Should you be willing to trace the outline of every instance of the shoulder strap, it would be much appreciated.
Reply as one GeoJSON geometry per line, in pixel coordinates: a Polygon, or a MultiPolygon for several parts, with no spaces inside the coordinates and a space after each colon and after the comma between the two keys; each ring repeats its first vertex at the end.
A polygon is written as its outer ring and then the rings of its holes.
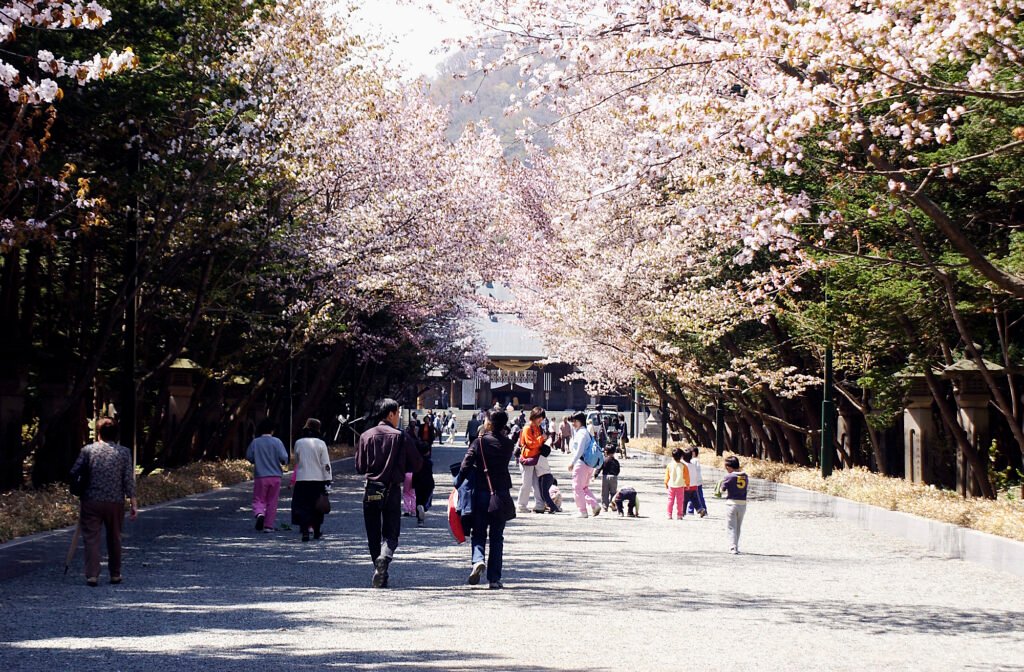
{"type": "Polygon", "coordinates": [[[477,439],[479,455],[483,465],[486,479],[488,484],[489,491],[493,494],[494,490],[489,473],[484,452],[484,447],[482,439],[477,439]]]}

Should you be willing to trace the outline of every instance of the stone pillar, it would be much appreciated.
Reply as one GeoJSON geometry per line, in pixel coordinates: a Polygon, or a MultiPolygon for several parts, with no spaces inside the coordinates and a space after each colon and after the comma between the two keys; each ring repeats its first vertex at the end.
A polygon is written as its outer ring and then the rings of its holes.
{"type": "MultiPolygon", "coordinates": [[[[836,439],[837,443],[842,449],[842,453],[844,461],[846,460],[845,456],[853,456],[853,448],[851,445],[851,428],[848,419],[841,413],[837,413],[836,424],[836,439]]],[[[780,442],[784,442],[784,436],[780,436],[780,442]]],[[[844,468],[850,466],[844,463],[844,468]]]]}
{"type": "Polygon", "coordinates": [[[932,480],[932,474],[925,456],[930,455],[936,435],[932,410],[932,395],[910,394],[903,413],[904,422],[903,434],[905,479],[913,483],[929,484],[932,480]]]}
{"type": "MultiPolygon", "coordinates": [[[[972,445],[983,463],[987,462],[990,439],[988,406],[990,398],[988,394],[978,394],[963,393],[956,395],[959,408],[958,419],[972,445]]],[[[957,460],[957,490],[966,496],[977,496],[981,494],[978,490],[970,463],[964,458],[962,451],[958,451],[957,460]]]]}
{"type": "MultiPolygon", "coordinates": [[[[987,464],[989,446],[991,439],[989,428],[989,413],[988,406],[991,399],[990,392],[974,361],[964,359],[946,367],[943,372],[944,377],[952,380],[954,392],[958,407],[958,421],[983,464],[987,464]]],[[[964,496],[976,496],[981,494],[976,486],[972,467],[961,451],[957,450],[956,488],[964,496]]],[[[995,374],[1004,373],[1005,369],[1000,365],[985,361],[985,368],[995,374]]]]}
{"type": "Polygon", "coordinates": [[[171,437],[175,432],[178,425],[184,418],[189,408],[195,389],[195,382],[193,376],[198,367],[188,359],[178,359],[170,366],[168,387],[169,397],[168,406],[169,426],[171,437]]]}

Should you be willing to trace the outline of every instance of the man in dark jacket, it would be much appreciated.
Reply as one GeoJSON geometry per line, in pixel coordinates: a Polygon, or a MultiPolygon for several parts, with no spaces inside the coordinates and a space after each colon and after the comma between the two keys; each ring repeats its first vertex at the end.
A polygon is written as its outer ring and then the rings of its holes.
{"type": "Polygon", "coordinates": [[[477,437],[477,435],[482,424],[482,422],[475,414],[469,421],[467,425],[466,436],[467,445],[470,445],[477,437]]]}
{"type": "Polygon", "coordinates": [[[406,472],[418,472],[424,464],[413,437],[397,429],[400,415],[398,403],[390,398],[377,401],[375,417],[379,423],[361,435],[355,457],[356,472],[366,476],[363,504],[364,520],[370,553],[375,569],[371,584],[376,588],[383,588],[388,586],[388,569],[397,548],[401,525],[402,486],[406,472]]]}

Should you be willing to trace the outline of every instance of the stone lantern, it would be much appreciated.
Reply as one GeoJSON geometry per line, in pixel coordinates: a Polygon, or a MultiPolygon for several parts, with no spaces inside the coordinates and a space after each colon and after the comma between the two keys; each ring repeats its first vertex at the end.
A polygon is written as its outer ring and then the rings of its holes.
{"type": "Polygon", "coordinates": [[[184,419],[195,391],[195,376],[200,369],[192,360],[182,358],[174,361],[169,368],[169,400],[168,413],[172,429],[184,419]]]}
{"type": "MultiPolygon", "coordinates": [[[[974,360],[962,359],[943,369],[942,376],[952,381],[958,407],[958,421],[983,463],[987,462],[988,450],[991,440],[989,408],[991,393],[981,374],[980,370],[974,360]]],[[[974,482],[972,469],[969,463],[964,457],[961,451],[957,451],[956,484],[957,490],[962,496],[980,495],[974,482]]],[[[986,369],[993,374],[1005,375],[1006,368],[998,364],[983,360],[986,369]]]]}
{"type": "Polygon", "coordinates": [[[933,398],[923,374],[900,374],[910,382],[903,414],[904,421],[903,428],[905,479],[914,483],[927,484],[935,482],[933,470],[935,443],[937,435],[932,408],[933,398]]]}

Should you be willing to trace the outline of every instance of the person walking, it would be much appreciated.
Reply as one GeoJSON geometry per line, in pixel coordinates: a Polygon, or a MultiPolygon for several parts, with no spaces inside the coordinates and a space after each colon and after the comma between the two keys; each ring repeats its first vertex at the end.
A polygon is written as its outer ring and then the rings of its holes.
{"type": "Polygon", "coordinates": [[[747,506],[748,476],[740,470],[740,463],[737,456],[728,456],[724,464],[727,474],[716,489],[716,496],[721,497],[724,493],[726,500],[727,510],[726,514],[727,526],[731,541],[730,552],[734,554],[739,554],[739,538],[747,506]]]}
{"type": "Polygon", "coordinates": [[[274,434],[277,424],[270,418],[264,418],[258,425],[257,434],[248,447],[245,459],[254,464],[253,509],[256,530],[266,532],[275,531],[276,516],[281,485],[282,465],[288,464],[289,458],[288,453],[283,443],[274,434]]]}
{"type": "Polygon", "coordinates": [[[623,414],[618,414],[620,437],[620,450],[623,459],[628,459],[627,450],[627,444],[629,440],[629,430],[623,414]]]}
{"type": "Polygon", "coordinates": [[[527,512],[531,492],[533,493],[534,505],[533,510],[538,513],[543,513],[545,507],[544,500],[541,495],[536,470],[536,466],[539,458],[541,446],[545,445],[546,435],[540,425],[545,417],[545,410],[539,407],[535,407],[530,412],[529,421],[525,428],[519,435],[518,442],[521,451],[519,460],[522,479],[517,505],[520,512],[527,512]]]}
{"type": "Polygon", "coordinates": [[[478,415],[471,418],[468,422],[466,432],[466,442],[467,446],[471,445],[473,441],[477,438],[477,435],[483,423],[483,421],[478,415]]]}
{"type": "Polygon", "coordinates": [[[294,488],[291,505],[292,524],[297,525],[301,533],[301,541],[308,542],[311,538],[319,540],[322,536],[322,526],[325,514],[317,509],[317,504],[322,496],[328,494],[328,489],[332,481],[331,463],[326,443],[320,438],[321,422],[314,418],[309,418],[301,431],[301,437],[294,444],[294,488]]]}
{"type": "Polygon", "coordinates": [[[571,417],[572,423],[575,430],[570,446],[570,450],[573,457],[569,468],[572,478],[576,505],[579,511],[579,518],[588,518],[588,506],[594,516],[600,515],[601,509],[600,503],[590,490],[589,484],[598,465],[592,466],[584,460],[584,456],[595,449],[595,441],[586,428],[586,413],[578,412],[571,417]]]}
{"type": "Polygon", "coordinates": [[[369,551],[375,570],[370,584],[375,588],[388,587],[390,565],[398,546],[401,525],[402,485],[407,472],[415,473],[422,468],[423,462],[414,440],[406,433],[397,429],[400,416],[399,405],[394,399],[386,398],[376,402],[374,416],[378,424],[361,435],[355,456],[356,473],[366,476],[363,501],[363,511],[369,551]]]}
{"type": "Polygon", "coordinates": [[[413,474],[411,483],[415,498],[414,503],[418,526],[422,527],[425,523],[425,514],[431,507],[431,501],[435,485],[433,474],[432,448],[421,443],[417,447],[420,453],[423,463],[421,468],[413,474]]]}
{"type": "Polygon", "coordinates": [[[595,471],[595,478],[601,476],[601,504],[603,509],[607,511],[612,499],[618,490],[618,477],[621,470],[621,466],[619,462],[615,457],[616,449],[611,447],[604,448],[604,461],[600,467],[595,471]]]}
{"type": "Polygon", "coordinates": [[[128,449],[117,442],[119,435],[118,426],[112,418],[104,417],[96,422],[97,441],[83,447],[71,470],[72,477],[86,471],[88,484],[81,497],[79,523],[83,534],[86,584],[93,588],[99,586],[101,529],[105,528],[110,583],[116,585],[122,583],[122,529],[125,499],[129,499],[131,520],[137,519],[137,505],[132,457],[128,449]]]}
{"type": "Polygon", "coordinates": [[[483,427],[479,438],[471,444],[461,463],[456,482],[457,486],[469,478],[474,484],[471,499],[471,510],[464,518],[464,525],[470,528],[472,569],[466,584],[477,585],[485,571],[490,589],[503,589],[502,576],[505,520],[499,514],[488,512],[492,487],[494,491],[510,491],[512,486],[508,465],[514,450],[514,444],[505,434],[509,416],[503,411],[495,411],[490,414],[483,427]],[[489,540],[489,553],[484,552],[489,540]]]}
{"type": "Polygon", "coordinates": [[[456,417],[453,412],[449,418],[448,417],[447,423],[448,443],[453,444],[455,443],[457,432],[457,422],[456,417]]]}
{"type": "Polygon", "coordinates": [[[570,449],[570,445],[573,435],[573,428],[569,416],[565,416],[558,430],[561,441],[561,449],[563,453],[568,453],[570,449]]]}

